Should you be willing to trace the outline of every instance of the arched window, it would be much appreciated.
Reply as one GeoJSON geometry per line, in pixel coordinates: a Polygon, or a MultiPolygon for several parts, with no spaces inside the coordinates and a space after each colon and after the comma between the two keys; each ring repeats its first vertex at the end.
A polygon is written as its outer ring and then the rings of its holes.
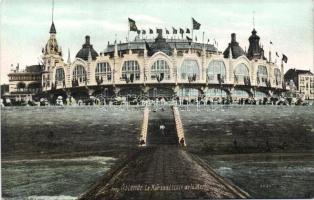
{"type": "Polygon", "coordinates": [[[178,92],[178,96],[183,97],[187,97],[196,98],[200,96],[200,91],[198,89],[192,88],[181,88],[178,92]]]}
{"type": "Polygon", "coordinates": [[[264,99],[262,98],[267,97],[267,94],[263,92],[259,91],[256,91],[255,94],[255,98],[260,99],[264,99]]]}
{"type": "Polygon", "coordinates": [[[227,97],[227,95],[226,91],[223,90],[219,88],[211,88],[206,91],[206,96],[209,97],[227,97]]]}
{"type": "Polygon", "coordinates": [[[65,74],[63,69],[62,68],[58,68],[57,70],[56,68],[55,80],[57,85],[63,85],[65,80],[65,74]]]}
{"type": "Polygon", "coordinates": [[[278,86],[279,85],[281,84],[281,71],[277,68],[275,68],[274,71],[274,84],[278,86]]]}
{"type": "Polygon", "coordinates": [[[151,79],[154,80],[160,81],[165,80],[169,80],[170,78],[170,69],[168,63],[164,60],[158,59],[160,60],[155,61],[153,65],[151,67],[151,79]]]}
{"type": "Polygon", "coordinates": [[[108,62],[103,62],[101,63],[97,63],[95,74],[96,82],[98,83],[102,83],[104,81],[111,81],[112,75],[111,68],[108,62]]]}
{"type": "Polygon", "coordinates": [[[266,86],[267,84],[268,79],[268,75],[266,66],[259,65],[258,67],[257,74],[257,84],[261,86],[266,86]]]}
{"type": "Polygon", "coordinates": [[[71,81],[75,81],[77,83],[85,83],[87,80],[87,76],[85,68],[81,65],[76,65],[73,71],[73,80],[71,81]]]}
{"type": "Polygon", "coordinates": [[[237,65],[234,71],[234,79],[235,83],[246,83],[244,84],[248,83],[249,80],[250,82],[249,71],[246,65],[242,63],[238,65],[237,65]]]}
{"type": "Polygon", "coordinates": [[[247,91],[243,90],[235,90],[232,92],[232,96],[235,97],[244,98],[248,98],[249,97],[249,93],[247,91]]]}
{"type": "Polygon", "coordinates": [[[208,75],[208,82],[218,83],[221,79],[221,82],[224,82],[226,78],[226,70],[225,65],[223,61],[214,60],[210,62],[208,66],[207,77],[208,75]]]}
{"type": "Polygon", "coordinates": [[[189,59],[185,59],[187,60],[184,60],[181,66],[181,79],[184,80],[194,81],[199,80],[200,76],[200,73],[198,64],[196,60],[189,59]]]}
{"type": "Polygon", "coordinates": [[[17,85],[17,91],[25,91],[26,89],[26,84],[23,82],[19,82],[17,85]]]}
{"type": "Polygon", "coordinates": [[[127,81],[128,82],[133,82],[135,80],[140,80],[140,68],[138,62],[135,60],[128,60],[130,61],[125,61],[122,68],[122,79],[127,81]]]}

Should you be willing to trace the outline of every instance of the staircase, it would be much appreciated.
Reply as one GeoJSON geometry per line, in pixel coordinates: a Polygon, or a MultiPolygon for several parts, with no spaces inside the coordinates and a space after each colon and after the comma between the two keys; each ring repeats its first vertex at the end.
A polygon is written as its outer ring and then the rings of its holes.
{"type": "Polygon", "coordinates": [[[154,111],[154,108],[151,108],[151,111],[149,117],[148,123],[147,144],[150,145],[177,145],[178,143],[178,139],[176,131],[175,119],[174,118],[172,109],[168,106],[163,108],[165,109],[163,110],[158,110],[154,111]],[[165,127],[164,131],[160,130],[160,125],[164,125],[165,127]]]}

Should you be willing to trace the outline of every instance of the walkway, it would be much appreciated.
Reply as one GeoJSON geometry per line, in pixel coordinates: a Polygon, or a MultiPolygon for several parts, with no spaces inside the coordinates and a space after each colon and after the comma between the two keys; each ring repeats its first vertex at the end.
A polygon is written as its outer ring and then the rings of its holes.
{"type": "Polygon", "coordinates": [[[219,176],[201,159],[198,156],[190,154],[178,145],[178,139],[176,135],[174,118],[171,108],[167,107],[164,111],[150,112],[148,132],[148,146],[145,148],[141,148],[135,153],[131,155],[125,160],[120,162],[119,164],[103,177],[103,179],[83,195],[79,199],[95,199],[101,200],[105,199],[116,200],[128,199],[145,200],[149,199],[154,200],[167,200],[207,198],[213,199],[222,198],[247,198],[249,195],[234,185],[224,180],[219,176]],[[164,134],[161,133],[160,126],[162,124],[166,126],[164,134]]]}

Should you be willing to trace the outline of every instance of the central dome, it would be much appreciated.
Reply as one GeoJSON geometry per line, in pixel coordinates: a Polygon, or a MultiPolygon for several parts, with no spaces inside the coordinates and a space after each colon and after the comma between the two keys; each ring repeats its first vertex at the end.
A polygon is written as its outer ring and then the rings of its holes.
{"type": "Polygon", "coordinates": [[[98,53],[93,49],[93,45],[90,44],[90,36],[87,35],[85,38],[85,44],[82,45],[82,47],[76,55],[77,58],[80,58],[87,61],[90,53],[91,53],[92,60],[96,60],[96,58],[98,55],[98,53]]]}

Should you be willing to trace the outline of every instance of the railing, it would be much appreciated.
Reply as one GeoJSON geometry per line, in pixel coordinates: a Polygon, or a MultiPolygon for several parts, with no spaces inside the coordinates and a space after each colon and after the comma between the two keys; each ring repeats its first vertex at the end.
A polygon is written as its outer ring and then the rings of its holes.
{"type": "Polygon", "coordinates": [[[144,110],[143,119],[141,134],[140,139],[140,146],[146,146],[147,142],[147,136],[148,124],[149,110],[148,106],[145,106],[144,110]]]}
{"type": "Polygon", "coordinates": [[[181,144],[181,140],[183,139],[184,141],[183,146],[186,146],[185,135],[184,136],[184,131],[180,115],[178,108],[175,105],[173,108],[173,112],[175,120],[176,127],[178,139],[179,144],[181,144]]]}

